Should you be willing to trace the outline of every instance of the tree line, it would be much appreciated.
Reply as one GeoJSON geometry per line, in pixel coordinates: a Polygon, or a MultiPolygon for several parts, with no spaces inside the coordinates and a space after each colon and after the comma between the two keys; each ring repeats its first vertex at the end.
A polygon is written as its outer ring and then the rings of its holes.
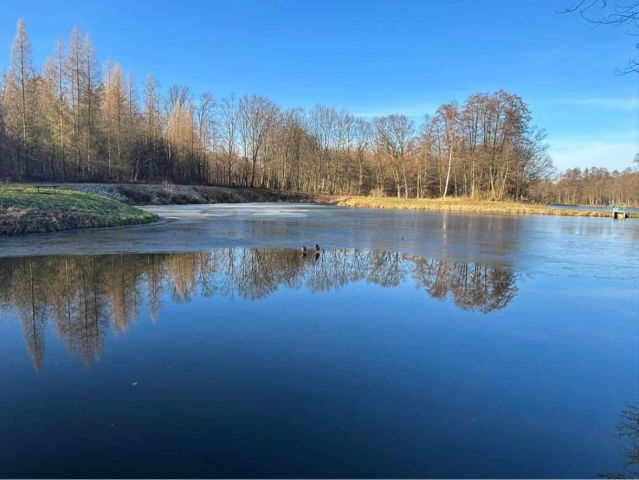
{"type": "Polygon", "coordinates": [[[108,61],[99,66],[90,37],[74,28],[67,43],[58,41],[41,71],[36,68],[25,23],[19,20],[8,69],[0,86],[0,178],[19,180],[105,181],[112,182],[164,182],[252,186],[330,194],[373,194],[409,197],[467,196],[481,198],[527,198],[531,188],[552,171],[544,131],[532,126],[529,108],[521,97],[504,91],[471,95],[462,105],[447,102],[418,126],[408,117],[397,113],[369,120],[326,106],[317,106],[309,112],[299,108],[281,108],[268,98],[259,95],[229,96],[216,100],[209,92],[195,97],[187,86],[173,85],[164,91],[150,74],[139,91],[131,72],[126,74],[119,64],[108,61]]]}
{"type": "Polygon", "coordinates": [[[363,281],[385,287],[395,287],[406,281],[412,281],[428,295],[439,300],[451,299],[460,309],[487,312],[505,308],[517,293],[516,276],[509,268],[462,262],[430,259],[392,252],[341,249],[325,251],[319,256],[302,256],[294,249],[253,249],[230,248],[193,253],[104,255],[100,256],[66,256],[7,258],[0,259],[0,316],[15,313],[22,323],[25,341],[36,369],[40,368],[44,356],[46,323],[52,321],[58,337],[65,342],[70,353],[80,356],[86,364],[99,358],[103,341],[109,330],[126,331],[139,317],[142,306],[146,303],[152,321],[156,320],[163,301],[169,299],[176,303],[190,303],[196,296],[253,299],[265,298],[281,287],[292,289],[306,288],[313,293],[337,289],[352,282],[363,281]]]}
{"type": "MultiPolygon", "coordinates": [[[[535,186],[531,195],[536,200],[548,203],[576,204],[585,205],[601,205],[624,204],[630,206],[639,206],[639,168],[627,168],[623,172],[615,171],[611,172],[605,168],[592,167],[582,170],[578,168],[568,169],[559,175],[556,181],[544,181],[535,186]]],[[[639,154],[635,161],[639,167],[639,154]]]]}

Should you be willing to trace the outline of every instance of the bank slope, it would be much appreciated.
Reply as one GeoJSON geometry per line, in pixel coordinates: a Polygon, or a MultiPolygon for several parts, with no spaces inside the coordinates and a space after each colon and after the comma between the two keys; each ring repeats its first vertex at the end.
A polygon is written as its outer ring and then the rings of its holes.
{"type": "Polygon", "coordinates": [[[131,225],[149,223],[159,218],[155,215],[113,199],[97,195],[65,189],[9,184],[0,186],[0,235],[17,235],[29,233],[39,233],[75,229],[131,225]]]}

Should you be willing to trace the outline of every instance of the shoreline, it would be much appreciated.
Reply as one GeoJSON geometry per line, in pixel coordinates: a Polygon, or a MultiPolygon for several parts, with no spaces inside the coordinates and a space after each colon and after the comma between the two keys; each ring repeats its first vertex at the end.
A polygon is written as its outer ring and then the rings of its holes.
{"type": "Polygon", "coordinates": [[[159,220],[158,216],[122,202],[103,196],[67,189],[21,184],[12,184],[8,185],[0,185],[0,237],[22,236],[28,234],[47,233],[60,231],[148,224],[159,220]]]}
{"type": "MultiPolygon", "coordinates": [[[[453,212],[470,214],[507,215],[534,215],[612,218],[612,210],[588,210],[589,206],[582,206],[578,209],[562,208],[552,208],[548,205],[507,201],[472,200],[467,198],[409,199],[389,197],[372,197],[283,192],[260,188],[159,184],[144,184],[68,183],[46,184],[30,183],[26,184],[0,184],[0,236],[10,236],[92,228],[117,227],[154,223],[162,218],[135,206],[192,205],[276,202],[293,203],[306,203],[356,208],[391,209],[431,212],[453,212]]],[[[639,219],[639,213],[629,212],[628,219],[639,219]]]]}
{"type": "MultiPolygon", "coordinates": [[[[431,199],[403,199],[384,197],[372,197],[344,196],[338,198],[334,204],[341,206],[359,208],[388,209],[397,209],[419,211],[442,212],[454,212],[474,214],[533,215],[612,218],[612,211],[557,209],[542,204],[526,203],[507,201],[472,200],[465,198],[431,199]]],[[[639,218],[639,213],[628,213],[628,219],[639,218]]]]}
{"type": "MultiPolygon", "coordinates": [[[[579,207],[579,209],[561,208],[552,208],[548,205],[542,204],[511,201],[493,201],[450,197],[446,199],[436,198],[409,199],[390,197],[373,197],[365,196],[320,194],[292,191],[282,191],[265,188],[195,185],[161,184],[93,183],[60,183],[55,186],[106,196],[133,205],[143,206],[148,205],[225,204],[233,203],[268,202],[293,202],[343,206],[358,208],[372,208],[462,212],[480,214],[537,215],[597,217],[612,217],[612,211],[596,210],[607,206],[569,205],[557,205],[564,207],[579,207]]],[[[631,212],[628,218],[639,218],[639,213],[631,212]]]]}
{"type": "MultiPolygon", "coordinates": [[[[322,196],[300,192],[290,191],[286,192],[264,188],[238,187],[207,185],[163,184],[109,183],[55,183],[47,184],[57,188],[71,190],[103,196],[131,205],[139,206],[162,205],[218,204],[246,203],[255,202],[301,202],[320,203],[322,196]]],[[[38,182],[29,185],[37,186],[38,182]]]]}

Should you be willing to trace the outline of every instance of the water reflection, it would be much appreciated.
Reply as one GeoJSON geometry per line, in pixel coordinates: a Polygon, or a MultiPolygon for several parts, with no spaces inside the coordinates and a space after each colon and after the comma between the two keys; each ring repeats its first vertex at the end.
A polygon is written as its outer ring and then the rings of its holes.
{"type": "Polygon", "coordinates": [[[449,298],[461,309],[487,312],[504,308],[513,298],[517,291],[515,274],[507,268],[497,268],[484,265],[431,259],[392,252],[343,249],[325,251],[319,256],[312,254],[305,256],[292,249],[251,249],[232,248],[190,253],[30,257],[0,259],[0,311],[16,313],[22,325],[26,344],[36,369],[40,369],[45,351],[45,328],[47,321],[52,321],[57,336],[64,341],[70,353],[79,355],[87,365],[99,357],[104,337],[109,330],[124,331],[139,317],[141,306],[145,300],[149,308],[151,319],[155,321],[163,299],[178,303],[188,303],[198,296],[217,296],[255,300],[267,297],[281,287],[292,289],[305,288],[314,293],[338,288],[352,282],[361,281],[385,287],[394,287],[411,280],[431,297],[442,300],[449,298]]]}
{"type": "Polygon", "coordinates": [[[627,403],[621,414],[621,418],[616,427],[616,435],[627,442],[623,452],[626,459],[624,470],[620,472],[608,473],[599,475],[604,478],[633,479],[639,478],[639,402],[627,403]]]}

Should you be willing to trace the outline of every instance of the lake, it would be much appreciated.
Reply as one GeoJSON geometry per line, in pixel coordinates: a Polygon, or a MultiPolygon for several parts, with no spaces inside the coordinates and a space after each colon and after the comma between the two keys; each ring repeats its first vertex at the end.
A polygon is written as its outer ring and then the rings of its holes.
{"type": "Polygon", "coordinates": [[[627,464],[630,452],[639,447],[638,436],[619,436],[639,412],[639,221],[580,217],[498,216],[357,209],[297,204],[243,204],[148,207],[167,219],[158,225],[0,238],[0,477],[591,477],[599,475],[632,475],[639,467],[627,464]],[[321,244],[319,256],[298,249],[321,244]]]}

